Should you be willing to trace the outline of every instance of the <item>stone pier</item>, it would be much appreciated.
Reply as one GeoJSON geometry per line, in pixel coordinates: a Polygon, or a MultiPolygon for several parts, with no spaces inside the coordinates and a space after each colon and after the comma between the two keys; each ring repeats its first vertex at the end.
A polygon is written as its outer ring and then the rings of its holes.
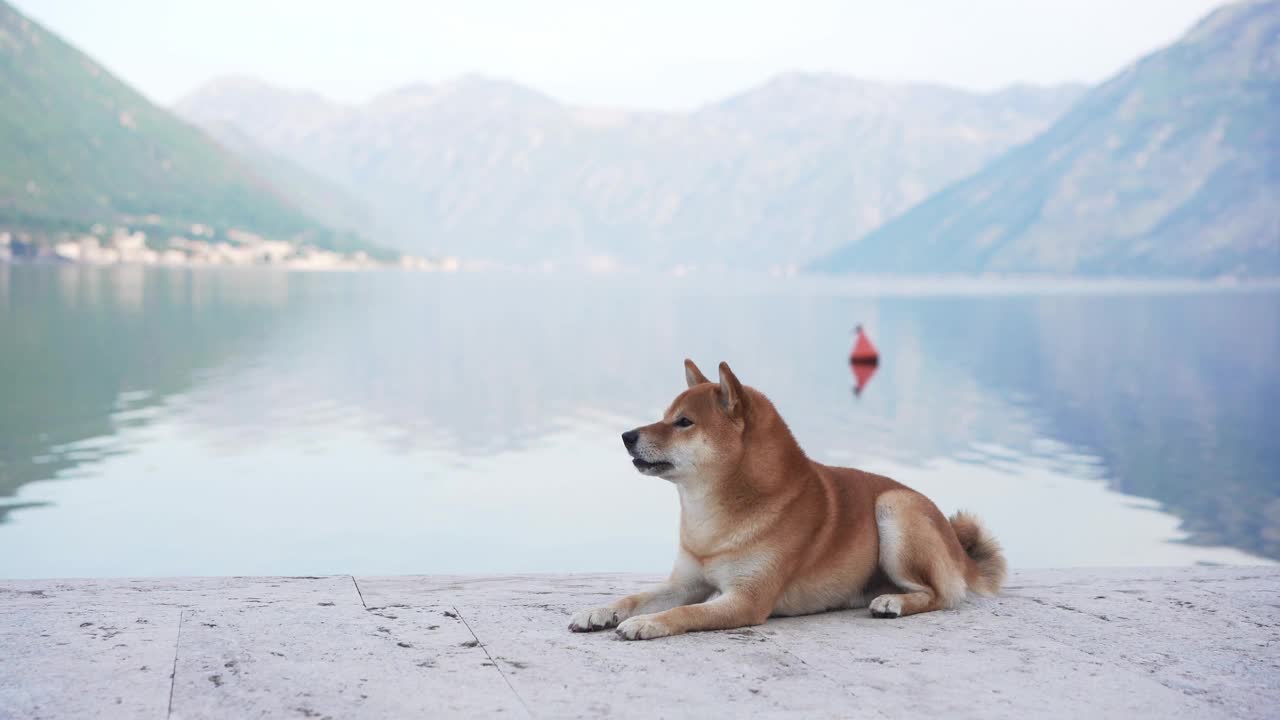
{"type": "Polygon", "coordinates": [[[864,609],[773,620],[760,627],[638,642],[623,641],[610,632],[574,635],[566,627],[572,610],[603,604],[656,578],[608,574],[481,577],[263,577],[0,581],[0,718],[184,718],[637,717],[966,718],[1275,718],[1280,709],[1280,567],[1202,567],[1196,568],[1015,571],[1001,597],[975,601],[957,610],[894,620],[871,619],[864,609]]]}

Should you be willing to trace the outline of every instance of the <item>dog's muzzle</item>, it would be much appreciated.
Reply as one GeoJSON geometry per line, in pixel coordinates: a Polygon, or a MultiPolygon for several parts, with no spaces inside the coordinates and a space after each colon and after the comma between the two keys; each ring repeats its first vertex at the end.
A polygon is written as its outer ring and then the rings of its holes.
{"type": "Polygon", "coordinates": [[[665,461],[654,461],[643,458],[637,449],[640,436],[639,431],[632,430],[622,433],[621,437],[626,448],[632,459],[633,466],[643,474],[657,476],[672,469],[674,465],[665,461]]]}

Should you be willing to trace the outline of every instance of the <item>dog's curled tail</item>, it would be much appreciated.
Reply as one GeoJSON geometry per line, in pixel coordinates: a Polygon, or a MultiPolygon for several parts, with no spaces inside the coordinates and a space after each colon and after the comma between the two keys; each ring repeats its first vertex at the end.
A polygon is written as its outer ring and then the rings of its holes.
{"type": "Polygon", "coordinates": [[[966,575],[966,580],[970,589],[982,595],[993,595],[997,593],[1005,580],[1007,565],[999,543],[975,516],[967,512],[961,511],[955,513],[950,519],[950,523],[961,546],[969,559],[966,575]]]}

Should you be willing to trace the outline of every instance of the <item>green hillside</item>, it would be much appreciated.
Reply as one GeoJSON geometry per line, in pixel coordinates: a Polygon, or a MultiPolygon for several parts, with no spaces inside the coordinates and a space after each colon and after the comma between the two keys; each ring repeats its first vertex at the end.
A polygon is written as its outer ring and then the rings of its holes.
{"type": "Polygon", "coordinates": [[[37,231],[85,229],[96,223],[150,225],[179,230],[197,222],[222,231],[234,228],[283,239],[305,236],[308,242],[324,247],[363,245],[348,233],[340,238],[304,213],[243,162],[195,128],[152,103],[89,58],[0,0],[0,159],[0,226],[37,231]]]}
{"type": "Polygon", "coordinates": [[[289,202],[310,217],[331,228],[353,230],[370,227],[373,222],[369,209],[337,184],[312,173],[286,158],[263,147],[233,125],[221,122],[200,128],[252,169],[255,174],[283,192],[289,202]]]}

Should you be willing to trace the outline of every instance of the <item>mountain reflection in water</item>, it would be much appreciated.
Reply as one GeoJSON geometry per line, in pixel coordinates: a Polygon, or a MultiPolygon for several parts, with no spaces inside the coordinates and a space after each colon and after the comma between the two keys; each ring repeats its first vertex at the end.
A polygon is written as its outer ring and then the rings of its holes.
{"type": "Polygon", "coordinates": [[[1271,436],[1279,407],[1280,292],[1208,291],[877,294],[810,280],[494,275],[310,274],[0,266],[0,545],[0,576],[162,574],[662,569],[673,545],[675,499],[666,483],[634,475],[615,437],[618,430],[656,417],[680,388],[684,356],[708,366],[727,359],[744,381],[769,393],[807,450],[817,459],[887,471],[936,497],[945,511],[960,503],[989,518],[1017,565],[1160,564],[1280,558],[1280,450],[1271,436]],[[864,377],[849,365],[849,327],[855,319],[873,327],[882,362],[864,377]],[[1054,535],[1034,520],[1066,513],[1105,543],[1054,535]]]}

